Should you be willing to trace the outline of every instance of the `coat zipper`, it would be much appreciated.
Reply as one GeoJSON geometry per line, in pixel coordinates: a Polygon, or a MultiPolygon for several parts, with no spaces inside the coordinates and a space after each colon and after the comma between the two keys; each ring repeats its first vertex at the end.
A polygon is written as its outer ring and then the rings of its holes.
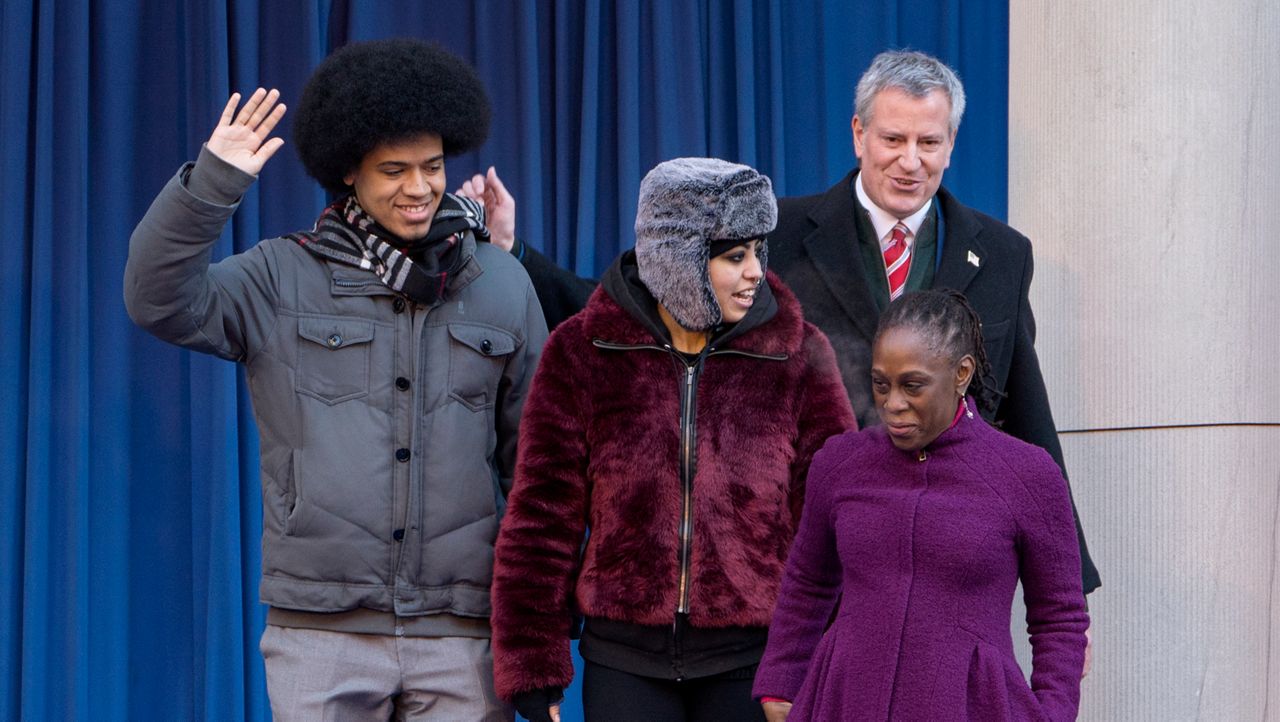
{"type": "MultiPolygon", "coordinates": [[[[681,457],[680,462],[682,491],[681,512],[679,530],[679,565],[677,614],[688,614],[690,606],[690,575],[693,523],[692,487],[696,469],[696,391],[698,372],[701,360],[691,364],[668,344],[661,346],[649,344],[625,344],[606,341],[597,338],[592,340],[594,347],[611,350],[654,350],[668,352],[685,370],[683,384],[680,425],[681,433],[681,457]]],[[[773,355],[735,349],[717,349],[711,346],[702,354],[703,358],[715,355],[737,355],[761,360],[784,361],[789,357],[785,354],[773,355]]],[[[673,620],[673,635],[677,633],[678,620],[673,620]]]]}
{"type": "Polygon", "coordinates": [[[678,600],[677,613],[687,614],[689,610],[689,573],[693,527],[692,512],[692,487],[694,470],[695,418],[695,387],[696,365],[686,364],[686,371],[681,419],[682,444],[681,449],[682,507],[679,537],[680,542],[678,600]]]}
{"type": "Polygon", "coordinates": [[[375,285],[377,283],[375,282],[360,280],[340,278],[334,277],[332,280],[333,285],[345,288],[358,288],[375,285]]]}
{"type": "Polygon", "coordinates": [[[736,349],[718,349],[712,346],[706,354],[707,357],[721,355],[736,355],[759,360],[780,361],[785,361],[789,359],[789,354],[766,354],[736,349]]]}

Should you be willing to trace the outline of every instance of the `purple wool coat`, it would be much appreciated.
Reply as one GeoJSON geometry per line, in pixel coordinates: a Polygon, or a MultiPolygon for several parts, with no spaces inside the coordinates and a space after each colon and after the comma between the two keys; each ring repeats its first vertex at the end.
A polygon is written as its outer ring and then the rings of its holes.
{"type": "Polygon", "coordinates": [[[790,554],[766,649],[756,677],[754,695],[793,700],[792,720],[1071,720],[1076,717],[1088,621],[1081,584],[1080,559],[1066,482],[1047,452],[989,427],[974,409],[919,453],[895,449],[882,426],[832,437],[812,461],[802,519],[790,554]],[[1010,629],[1011,602],[1021,576],[1034,663],[1029,686],[1015,660],[1010,629]]]}

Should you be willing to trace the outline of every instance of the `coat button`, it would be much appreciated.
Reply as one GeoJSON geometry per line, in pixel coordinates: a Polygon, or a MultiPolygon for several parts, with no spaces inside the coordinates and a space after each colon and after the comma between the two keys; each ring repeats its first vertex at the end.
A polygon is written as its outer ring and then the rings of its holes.
{"type": "Polygon", "coordinates": [[[395,381],[396,388],[402,391],[405,391],[409,389],[411,385],[410,381],[404,377],[398,377],[395,381]]]}
{"type": "Polygon", "coordinates": [[[396,460],[400,462],[407,462],[410,458],[411,454],[409,448],[401,448],[396,450],[395,455],[396,460]]]}
{"type": "Polygon", "coordinates": [[[399,298],[395,298],[392,303],[393,312],[397,314],[403,313],[406,307],[405,299],[399,298]]]}
{"type": "Polygon", "coordinates": [[[393,533],[393,539],[398,542],[403,541],[405,533],[405,529],[396,529],[393,533]]]}
{"type": "Polygon", "coordinates": [[[488,339],[484,339],[481,343],[481,349],[484,355],[488,355],[492,353],[492,342],[488,339]]]}
{"type": "Polygon", "coordinates": [[[338,348],[342,343],[342,337],[338,334],[330,334],[326,340],[327,345],[332,348],[338,348]]]}

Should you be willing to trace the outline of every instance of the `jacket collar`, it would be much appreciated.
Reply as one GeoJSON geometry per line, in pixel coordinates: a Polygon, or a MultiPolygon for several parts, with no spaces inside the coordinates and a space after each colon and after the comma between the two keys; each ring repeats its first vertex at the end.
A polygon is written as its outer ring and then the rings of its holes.
{"type": "Polygon", "coordinates": [[[867,283],[856,243],[858,237],[855,202],[852,191],[852,182],[858,172],[856,168],[823,195],[810,210],[809,218],[815,227],[802,241],[817,271],[833,296],[861,334],[868,339],[874,336],[878,315],[878,310],[867,283]]]}
{"type": "MultiPolygon", "coordinates": [[[[396,295],[395,291],[383,284],[372,271],[353,267],[327,259],[323,259],[331,278],[331,293],[336,296],[365,296],[396,295]]],[[[445,297],[441,302],[446,302],[483,274],[483,268],[476,255],[476,241],[472,233],[466,232],[461,237],[463,259],[459,268],[445,282],[445,297]]]]}
{"type": "Polygon", "coordinates": [[[446,280],[446,300],[450,298],[477,279],[484,272],[476,254],[476,241],[473,233],[469,231],[461,234],[462,247],[460,251],[463,256],[463,260],[458,270],[446,280]]]}
{"type": "Polygon", "coordinates": [[[982,225],[976,212],[961,203],[944,188],[940,187],[936,195],[940,205],[939,242],[942,249],[942,257],[933,282],[934,288],[950,288],[965,292],[985,261],[988,254],[982,239],[982,225]],[[943,222],[945,222],[945,238],[943,238],[943,222]]]}
{"type": "MultiPolygon", "coordinates": [[[[879,315],[856,245],[858,234],[855,214],[857,209],[852,190],[853,181],[859,171],[855,169],[823,195],[809,211],[809,220],[816,226],[802,241],[819,275],[851,321],[866,339],[873,339],[879,315]]],[[[982,227],[975,212],[962,204],[942,186],[934,198],[939,204],[939,243],[943,256],[934,277],[933,288],[949,287],[964,292],[977,274],[987,254],[980,238],[982,227]]]]}
{"type": "MultiPolygon", "coordinates": [[[[630,270],[634,268],[634,252],[628,251],[622,255],[606,273],[600,285],[593,293],[583,313],[584,332],[589,339],[624,345],[659,345],[669,342],[669,335],[657,315],[656,302],[630,270]]],[[[708,349],[741,351],[770,356],[790,356],[800,351],[803,338],[803,318],[799,303],[791,292],[772,271],[768,271],[755,305],[746,318],[725,332],[712,336],[708,349]]]]}

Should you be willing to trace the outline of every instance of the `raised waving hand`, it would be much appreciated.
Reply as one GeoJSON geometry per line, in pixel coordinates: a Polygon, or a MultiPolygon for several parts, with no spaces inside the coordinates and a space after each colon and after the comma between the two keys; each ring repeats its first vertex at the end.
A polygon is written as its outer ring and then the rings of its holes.
{"type": "Polygon", "coordinates": [[[241,96],[238,92],[231,95],[214,130],[206,144],[209,150],[218,157],[245,172],[256,176],[265,164],[285,142],[281,137],[269,137],[286,110],[286,105],[278,103],[280,92],[275,89],[268,91],[259,87],[236,113],[241,96]]]}

